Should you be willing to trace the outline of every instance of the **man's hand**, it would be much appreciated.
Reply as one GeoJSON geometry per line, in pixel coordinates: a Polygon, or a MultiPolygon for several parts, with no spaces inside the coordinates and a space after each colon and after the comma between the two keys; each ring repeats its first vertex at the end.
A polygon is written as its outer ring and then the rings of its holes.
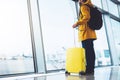
{"type": "Polygon", "coordinates": [[[76,23],[75,24],[74,23],[72,27],[75,28],[78,26],[76,23]]]}

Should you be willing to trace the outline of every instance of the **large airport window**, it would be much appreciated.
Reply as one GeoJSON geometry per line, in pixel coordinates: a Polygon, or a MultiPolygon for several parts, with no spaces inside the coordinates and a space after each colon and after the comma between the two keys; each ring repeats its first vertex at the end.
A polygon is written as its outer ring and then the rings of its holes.
{"type": "Polygon", "coordinates": [[[0,0],[0,75],[12,74],[25,73],[34,72],[33,58],[32,53],[33,55],[31,40],[30,29],[29,25],[29,21],[27,5],[27,0],[0,0]]]}
{"type": "Polygon", "coordinates": [[[120,36],[119,38],[120,30],[120,22],[117,21],[113,19],[111,19],[112,28],[113,36],[115,43],[114,41],[117,52],[116,58],[118,58],[119,59],[119,63],[120,65],[120,36]]]}
{"type": "MultiPolygon", "coordinates": [[[[101,30],[96,31],[97,35],[97,39],[94,43],[94,45],[96,56],[96,66],[106,66],[111,65],[111,60],[110,53],[111,55],[110,50],[108,46],[108,41],[105,28],[105,24],[103,24],[103,28],[102,26],[101,30]],[[103,45],[104,43],[104,47],[103,45]]],[[[107,24],[107,23],[106,22],[106,24],[107,24]]]]}
{"type": "Polygon", "coordinates": [[[58,0],[60,1],[54,0],[53,1],[47,0],[39,0],[40,11],[41,19],[41,24],[43,35],[43,41],[45,53],[46,60],[47,70],[53,70],[64,69],[65,67],[65,61],[66,49],[70,47],[74,47],[73,43],[74,43],[73,33],[74,31],[72,27],[72,25],[77,18],[76,16],[76,12],[75,3],[73,1],[67,0],[58,0]]]}

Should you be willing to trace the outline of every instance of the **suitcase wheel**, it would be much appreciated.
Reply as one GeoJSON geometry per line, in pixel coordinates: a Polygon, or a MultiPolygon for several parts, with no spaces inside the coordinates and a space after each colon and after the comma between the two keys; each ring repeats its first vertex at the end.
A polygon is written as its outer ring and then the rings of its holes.
{"type": "Polygon", "coordinates": [[[84,75],[85,73],[86,72],[83,71],[79,72],[79,75],[84,75]]]}
{"type": "Polygon", "coordinates": [[[65,75],[70,75],[70,72],[66,71],[65,70],[65,75]]]}

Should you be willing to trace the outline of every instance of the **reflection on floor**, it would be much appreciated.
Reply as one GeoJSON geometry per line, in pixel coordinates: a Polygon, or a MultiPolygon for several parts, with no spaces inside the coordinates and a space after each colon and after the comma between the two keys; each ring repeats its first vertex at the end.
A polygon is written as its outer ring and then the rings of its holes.
{"type": "Polygon", "coordinates": [[[120,67],[119,66],[117,67],[110,67],[96,68],[95,70],[95,74],[93,75],[82,76],[77,74],[72,74],[67,76],[63,73],[65,72],[62,72],[50,74],[40,75],[42,74],[36,75],[32,76],[34,75],[28,77],[27,75],[27,77],[23,76],[25,77],[20,77],[8,78],[0,79],[1,80],[120,80],[120,67]]]}

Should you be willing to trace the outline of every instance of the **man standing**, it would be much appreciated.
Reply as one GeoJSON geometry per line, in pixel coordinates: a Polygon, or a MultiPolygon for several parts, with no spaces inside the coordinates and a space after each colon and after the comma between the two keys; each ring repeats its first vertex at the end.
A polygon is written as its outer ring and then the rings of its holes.
{"type": "Polygon", "coordinates": [[[91,16],[90,15],[90,9],[87,5],[91,6],[92,7],[93,6],[90,0],[79,0],[80,8],[80,16],[77,22],[75,24],[74,23],[72,27],[74,28],[78,27],[78,37],[79,41],[83,42],[82,43],[82,47],[85,49],[86,61],[87,65],[86,63],[86,72],[85,73],[81,73],[81,75],[92,74],[94,74],[95,58],[95,54],[93,41],[96,40],[96,35],[95,30],[90,29],[89,24],[88,26],[88,21],[89,21],[91,16]]]}

